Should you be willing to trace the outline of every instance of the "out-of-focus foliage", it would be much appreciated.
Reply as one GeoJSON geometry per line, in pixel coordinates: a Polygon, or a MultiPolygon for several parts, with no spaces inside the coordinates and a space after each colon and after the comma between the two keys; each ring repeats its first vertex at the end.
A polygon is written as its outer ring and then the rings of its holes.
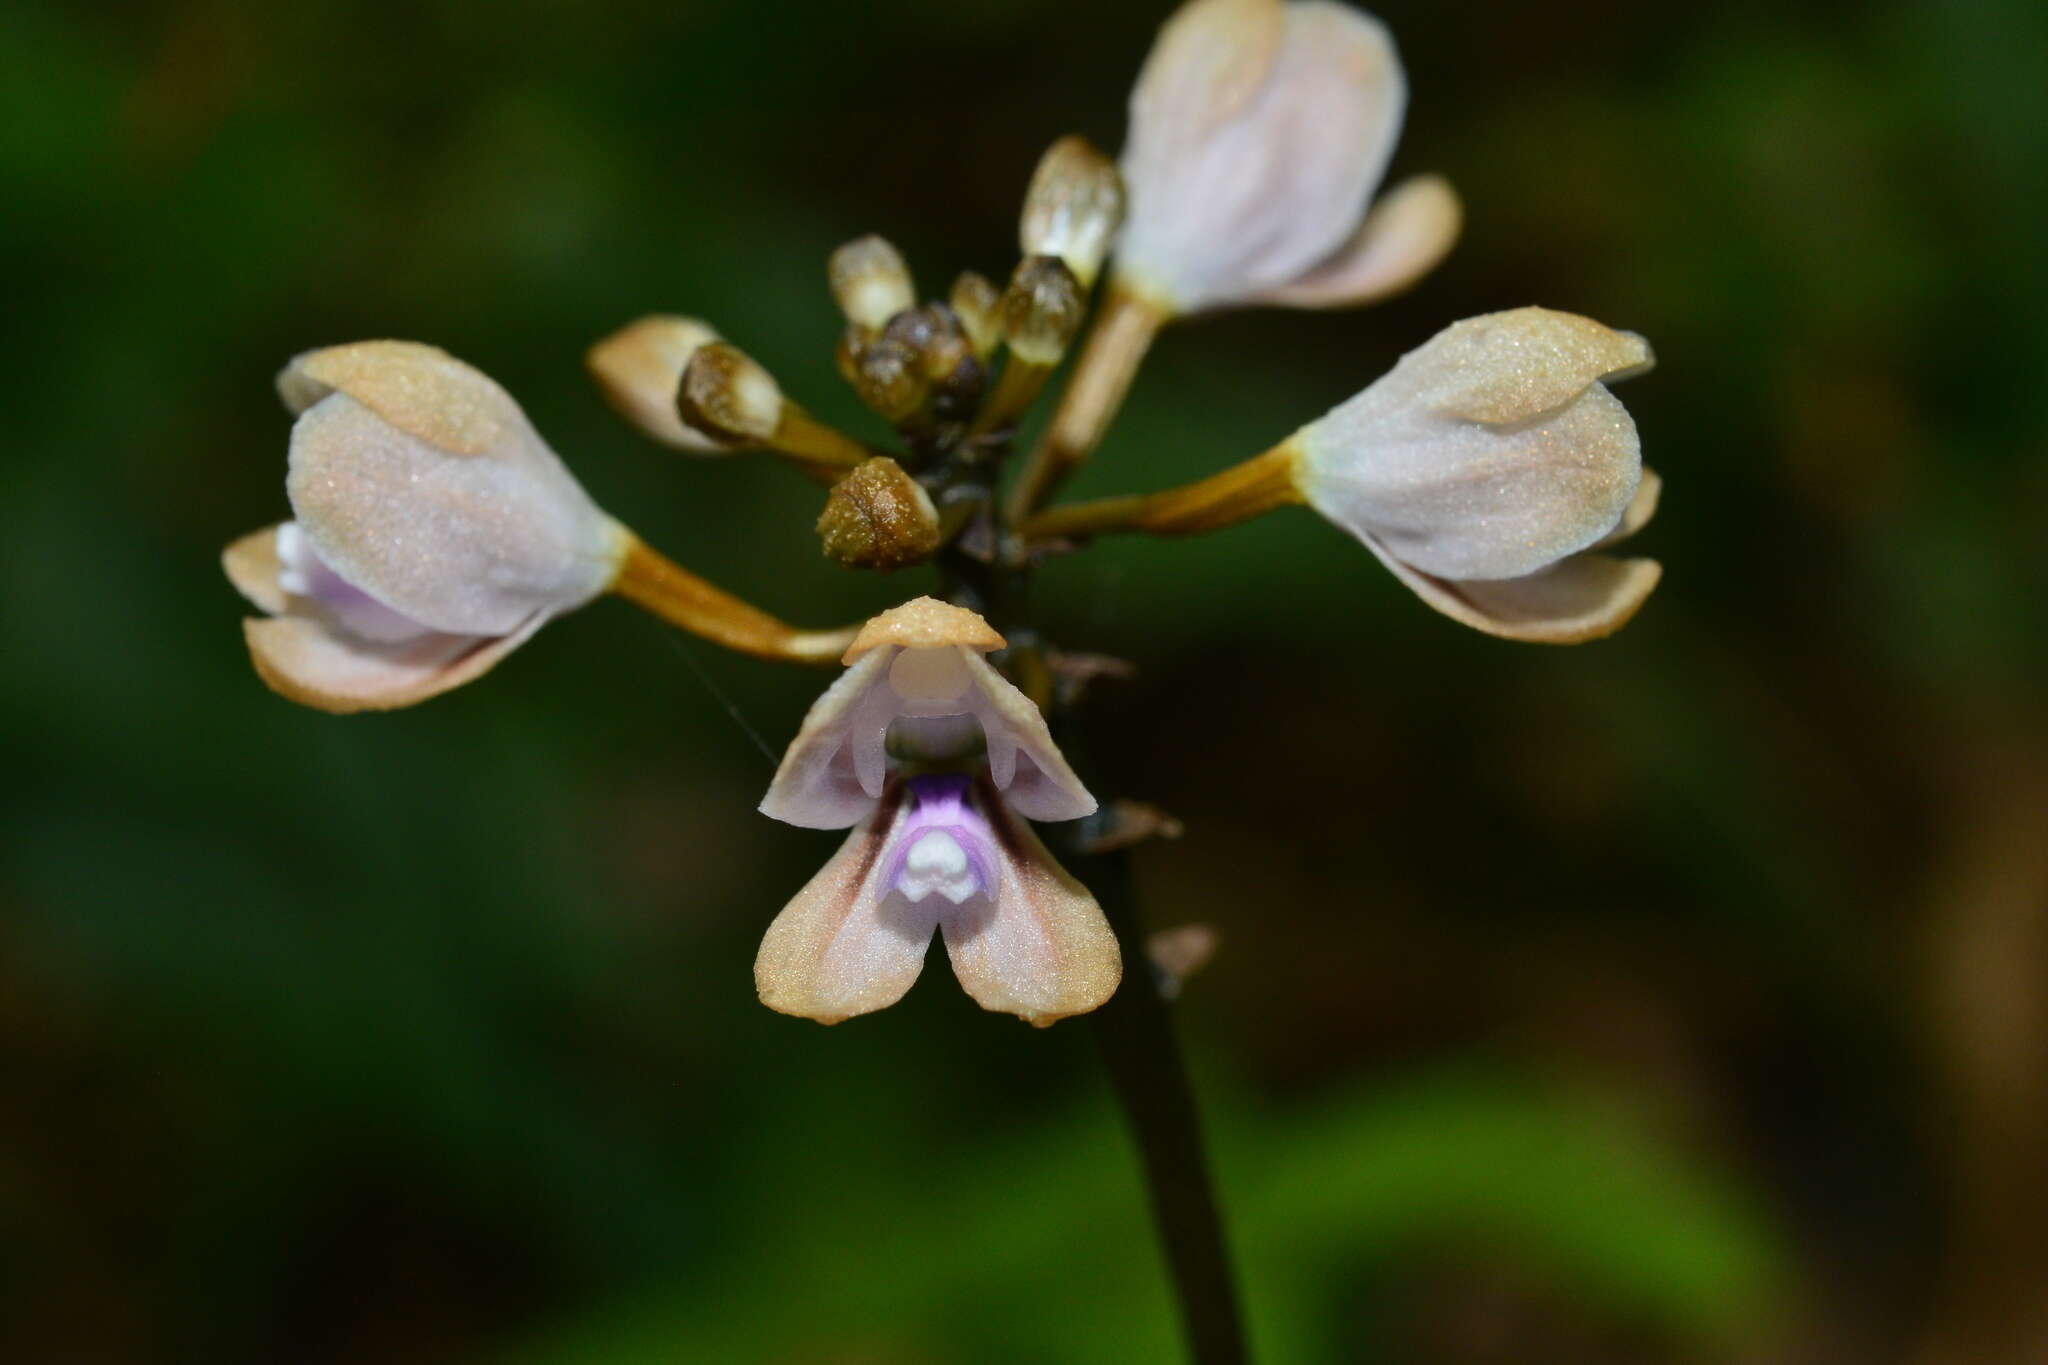
{"type": "MultiPolygon", "coordinates": [[[[716,654],[609,603],[553,627],[483,684],[408,714],[339,720],[290,707],[249,675],[217,549],[281,513],[285,417],[268,383],[297,349],[384,334],[438,342],[506,383],[600,501],[693,568],[787,616],[827,624],[925,590],[926,578],[847,575],[816,551],[817,490],[760,461],[683,462],[624,431],[579,373],[583,346],[643,311],[704,314],[827,419],[868,430],[833,371],[826,252],[863,231],[889,234],[934,291],[960,268],[1009,269],[1016,201],[1042,145],[1069,131],[1117,144],[1123,95],[1164,6],[1088,3],[242,5],[138,1],[0,10],[0,242],[9,270],[0,568],[8,585],[0,890],[0,1358],[50,1362],[1168,1359],[1173,1326],[1131,1159],[1080,1022],[1039,1033],[980,1014],[935,977],[889,1013],[827,1032],[759,1009],[747,969],[757,934],[830,844],[752,814],[769,764],[822,679],[716,654]]],[[[1623,390],[1668,492],[1641,549],[1666,561],[1666,583],[1621,637],[1571,651],[1502,645],[1429,614],[1340,534],[1291,512],[1198,543],[1121,542],[1046,569],[1036,591],[1059,642],[1139,664],[1097,697],[1099,767],[1189,828],[1138,857],[1150,916],[1218,925],[1225,945],[1180,1006],[1207,1090],[1255,1323],[1271,1360],[2021,1360],[2047,1272],[2048,888],[2047,608],[2047,273],[2034,266],[2048,193],[2047,12],[2028,0],[1810,6],[1386,6],[1414,91],[1396,172],[1442,170],[1467,198],[1466,240],[1411,296],[1358,315],[1231,314],[1168,332],[1080,494],[1162,487],[1248,455],[1343,398],[1454,317],[1539,302],[1647,333],[1662,367],[1623,390]]]]}
{"type": "MultiPolygon", "coordinates": [[[[1599,1106],[1454,1068],[1427,1082],[1398,1077],[1380,1093],[1328,1095],[1312,1108],[1274,1107],[1256,1126],[1226,1116],[1223,1158],[1240,1176],[1232,1199],[1260,1341],[1278,1360],[1323,1358],[1345,1331],[1377,1337],[1390,1304],[1331,1304],[1329,1286],[1397,1279],[1404,1260],[1478,1252],[1517,1258],[1567,1296],[1658,1331],[1714,1343],[1750,1326],[1775,1274],[1763,1229],[1726,1195],[1662,1157],[1648,1135],[1599,1106]]],[[[757,1197],[735,1237],[729,1269],[650,1296],[650,1303],[526,1357],[534,1365],[622,1365],[678,1359],[831,1359],[853,1342],[989,1362],[1170,1360],[1174,1351],[1171,1311],[1149,1251],[1141,1199],[1103,1115],[1092,1111],[1063,1121],[1025,1121],[945,1153],[902,1149],[852,1176],[800,1153],[861,1138],[795,1116],[740,1174],[757,1197]],[[1038,1311],[991,1315],[990,1288],[1038,1311]]],[[[1217,1095],[1222,1115],[1243,1113],[1244,1096],[1217,1095]]]]}

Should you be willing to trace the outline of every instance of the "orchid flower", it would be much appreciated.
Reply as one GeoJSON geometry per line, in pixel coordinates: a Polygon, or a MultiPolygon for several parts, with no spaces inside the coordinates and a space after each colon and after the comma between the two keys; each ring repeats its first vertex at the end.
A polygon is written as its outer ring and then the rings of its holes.
{"type": "Polygon", "coordinates": [[[1025,534],[1040,540],[1131,530],[1175,536],[1220,529],[1281,506],[1304,503],[1353,536],[1431,607],[1469,626],[1502,637],[1544,643],[1575,643],[1610,634],[1631,619],[1660,579],[1655,560],[1618,558],[1598,552],[1641,529],[1655,510],[1661,482],[1642,465],[1636,425],[1606,384],[1648,371],[1654,361],[1644,338],[1575,315],[1531,307],[1462,320],[1407,355],[1383,378],[1257,457],[1180,489],[1059,506],[1026,522],[1025,534]]]}
{"type": "Polygon", "coordinates": [[[1448,616],[1488,633],[1536,642],[1569,643],[1609,634],[1634,615],[1661,577],[1657,562],[1592,553],[1637,531],[1654,511],[1660,482],[1642,467],[1637,427],[1606,384],[1648,371],[1654,359],[1644,338],[1573,315],[1536,307],[1458,321],[1403,358],[1392,371],[1291,438],[1296,485],[1303,500],[1360,541],[1425,602],[1448,616]]]}
{"type": "MultiPolygon", "coordinates": [[[[1121,158],[1122,224],[1107,294],[1056,410],[1009,498],[1010,515],[1020,521],[1042,506],[1103,439],[1160,327],[1177,317],[1244,306],[1347,307],[1379,300],[1411,286],[1446,256],[1460,231],[1463,211],[1452,187],[1438,175],[1414,176],[1373,201],[1401,128],[1407,85],[1392,39],[1377,18],[1332,0],[1189,0],[1164,24],[1131,92],[1128,136],[1121,158]]],[[[1112,202],[1101,192],[1066,196],[1084,203],[1112,202]]]]}
{"type": "Polygon", "coordinates": [[[1058,865],[1025,821],[1075,820],[1097,807],[1058,750],[1038,709],[982,657],[1006,643],[977,613],[926,597],[881,614],[862,628],[843,658],[850,667],[813,705],[759,808],[774,819],[813,829],[853,829],[842,846],[771,924],[756,959],[756,982],[762,1001],[778,1011],[832,1023],[886,1007],[901,998],[919,975],[935,929],[942,935],[957,978],[979,1005],[1042,1025],[1098,1007],[1122,977],[1118,944],[1092,894],[1058,865]]]}
{"type": "Polygon", "coordinates": [[[1120,286],[1171,315],[1260,302],[1324,308],[1360,303],[1404,288],[1438,262],[1454,240],[1461,220],[1457,199],[1446,183],[1433,175],[1405,182],[1367,212],[1399,134],[1406,102],[1406,81],[1391,39],[1378,19],[1331,0],[1190,0],[1164,26],[1133,90],[1122,171],[1129,204],[1115,270],[1120,286]]]}
{"type": "Polygon", "coordinates": [[[483,674],[549,620],[599,595],[617,577],[631,534],[598,508],[496,382],[434,347],[380,340],[298,355],[278,377],[278,392],[295,415],[286,488],[295,519],[235,541],[223,556],[229,578],[267,617],[245,621],[245,636],[258,672],[277,692],[323,710],[348,711],[411,705],[483,674]]]}
{"type": "Polygon", "coordinates": [[[311,351],[294,358],[277,379],[279,393],[294,415],[286,488],[295,518],[235,540],[222,555],[228,579],[267,615],[244,620],[245,638],[258,674],[274,691],[311,707],[339,713],[411,706],[482,675],[547,622],[609,589],[689,630],[750,654],[812,662],[837,655],[848,633],[798,631],[734,598],[663,558],[597,507],[505,391],[488,377],[437,348],[412,342],[374,341],[311,351]]]}

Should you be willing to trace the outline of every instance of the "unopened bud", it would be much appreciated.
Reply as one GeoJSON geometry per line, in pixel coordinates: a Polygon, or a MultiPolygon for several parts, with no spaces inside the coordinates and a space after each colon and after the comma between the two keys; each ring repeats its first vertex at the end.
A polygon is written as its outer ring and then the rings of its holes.
{"type": "Polygon", "coordinates": [[[850,379],[863,404],[893,425],[907,422],[922,409],[930,390],[918,351],[903,339],[886,334],[860,346],[850,379]]]}
{"type": "Polygon", "coordinates": [[[1080,327],[1085,306],[1084,292],[1073,272],[1057,256],[1030,256],[1020,263],[1001,301],[1001,316],[1007,344],[1016,358],[1047,369],[1058,363],[1080,327]]]}
{"type": "Polygon", "coordinates": [[[961,420],[971,415],[978,404],[986,381],[986,371],[959,321],[950,308],[934,304],[929,310],[934,318],[934,324],[921,349],[923,372],[932,385],[934,411],[941,420],[961,420]]]}
{"type": "Polygon", "coordinates": [[[843,330],[835,352],[836,365],[843,379],[850,385],[857,385],[860,359],[865,347],[874,340],[874,333],[850,322],[843,330]]]}
{"type": "Polygon", "coordinates": [[[892,459],[878,456],[859,465],[833,487],[816,527],[826,556],[848,567],[890,570],[928,561],[939,547],[939,517],[927,491],[892,459]]]}
{"type": "Polygon", "coordinates": [[[844,244],[833,252],[827,268],[833,298],[852,324],[871,330],[881,330],[893,316],[915,305],[914,281],[898,249],[879,236],[868,235],[844,244]]]}
{"type": "Polygon", "coordinates": [[[1001,294],[987,278],[976,272],[970,271],[961,274],[954,283],[950,297],[950,305],[977,357],[986,361],[1002,338],[1001,294]]]}
{"type": "Polygon", "coordinates": [[[722,341],[705,344],[695,352],[683,374],[676,400],[677,411],[687,425],[722,441],[767,444],[775,435],[783,417],[784,398],[775,380],[764,368],[734,345],[722,341]]]}
{"type": "Polygon", "coordinates": [[[931,391],[931,403],[940,419],[959,417],[970,411],[978,400],[985,374],[956,315],[949,307],[935,303],[899,314],[884,331],[883,340],[903,343],[915,353],[920,374],[931,391]]]}
{"type": "Polygon", "coordinates": [[[709,325],[696,319],[669,315],[653,315],[639,319],[593,345],[586,354],[586,365],[610,405],[640,431],[667,445],[695,454],[724,454],[732,450],[732,443],[709,437],[683,424],[676,410],[676,396],[684,370],[698,347],[719,338],[709,325]]]}
{"type": "Polygon", "coordinates": [[[1085,291],[1096,279],[1124,215],[1124,192],[1116,164],[1082,137],[1068,136],[1054,143],[1041,159],[1028,188],[1020,224],[1020,246],[1026,256],[1055,256],[1067,265],[1085,291]]]}

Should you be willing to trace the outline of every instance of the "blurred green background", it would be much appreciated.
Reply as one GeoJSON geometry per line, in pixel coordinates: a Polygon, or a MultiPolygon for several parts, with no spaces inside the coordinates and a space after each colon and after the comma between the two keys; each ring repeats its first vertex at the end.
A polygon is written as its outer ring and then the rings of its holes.
{"type": "MultiPolygon", "coordinates": [[[[439,342],[510,387],[601,503],[690,566],[793,620],[833,623],[926,589],[837,571],[816,550],[817,490],[763,461],[688,462],[642,443],[607,412],[580,371],[586,344],[648,310],[708,316],[822,415],[873,434],[834,373],[825,254],[859,232],[887,233],[935,290],[961,268],[1010,269],[1017,198],[1042,146],[1070,130],[1118,145],[1124,96],[1165,4],[1075,0],[251,5],[138,0],[0,10],[0,244],[7,262],[5,820],[0,867],[0,1360],[28,1362],[1117,1362],[1174,1360],[1174,1324],[1131,1156],[1083,1022],[1040,1033],[974,1009],[936,966],[902,1006],[829,1032],[758,1007],[748,969],[760,930],[834,844],[753,813],[778,749],[822,679],[718,653],[610,603],[551,627],[485,682],[411,712],[336,720],[272,697],[248,670],[218,547],[281,514],[286,430],[270,377],[298,349],[382,335],[439,342]]],[[[1102,769],[1188,827],[1137,855],[1150,920],[1216,925],[1224,946],[1181,1003],[1262,1357],[1275,1362],[2021,1362],[2048,1357],[2048,769],[2044,568],[2048,12],[2034,0],[1559,8],[1387,2],[1413,90],[1395,173],[1444,171],[1470,210],[1460,249],[1412,295],[1362,314],[1232,314],[1169,332],[1081,492],[1164,487],[1264,448],[1455,318],[1533,301],[1647,333],[1662,365],[1624,390],[1667,496],[1642,545],[1668,572],[1640,619],[1612,641],[1561,651],[1480,638],[1427,611],[1341,533],[1293,512],[1194,543],[1111,543],[1041,574],[1037,599],[1059,641],[1137,663],[1094,699],[1102,769]]]]}

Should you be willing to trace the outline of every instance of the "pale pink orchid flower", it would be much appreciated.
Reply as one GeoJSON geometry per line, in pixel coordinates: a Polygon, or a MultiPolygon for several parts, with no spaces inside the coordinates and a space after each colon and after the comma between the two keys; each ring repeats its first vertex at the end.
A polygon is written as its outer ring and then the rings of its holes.
{"type": "Polygon", "coordinates": [[[763,1002],[776,1010],[832,1024],[900,1000],[919,975],[935,931],[942,937],[958,981],[979,1005],[1041,1026],[1096,1008],[1114,992],[1123,971],[1117,941],[1092,894],[1056,862],[1026,821],[1067,821],[1094,813],[1097,804],[1060,754],[1037,707],[982,657],[1005,643],[979,614],[924,597],[873,618],[845,652],[846,672],[814,703],[759,808],[773,818],[808,828],[852,830],[842,847],[771,923],[756,960],[756,983],[763,1002]]]}
{"type": "Polygon", "coordinates": [[[1429,606],[1491,635],[1547,643],[1572,643],[1610,634],[1634,615],[1660,579],[1658,562],[1600,552],[1640,529],[1653,514],[1661,484],[1642,464],[1637,427],[1606,385],[1645,372],[1655,363],[1644,338],[1576,315],[1532,307],[1460,320],[1402,358],[1389,373],[1288,440],[1301,499],[1359,540],[1429,606]]]}
{"type": "Polygon", "coordinates": [[[286,489],[295,518],[234,541],[223,554],[224,569],[235,586],[267,615],[244,621],[246,640],[258,673],[274,690],[305,704],[336,713],[407,706],[480,676],[552,618],[588,602],[612,584],[632,543],[632,535],[596,506],[505,391],[488,377],[437,348],[412,342],[372,341],[311,351],[294,358],[277,379],[280,396],[294,414],[286,489]]]}
{"type": "Polygon", "coordinates": [[[1373,203],[1401,128],[1406,102],[1405,76],[1391,39],[1377,18],[1330,0],[1190,0],[1164,24],[1131,95],[1129,132],[1120,162],[1128,204],[1115,269],[1118,288],[1165,317],[1260,303],[1329,308],[1363,303],[1404,289],[1444,258],[1458,234],[1462,214],[1455,192],[1438,176],[1413,177],[1373,203]]]}

